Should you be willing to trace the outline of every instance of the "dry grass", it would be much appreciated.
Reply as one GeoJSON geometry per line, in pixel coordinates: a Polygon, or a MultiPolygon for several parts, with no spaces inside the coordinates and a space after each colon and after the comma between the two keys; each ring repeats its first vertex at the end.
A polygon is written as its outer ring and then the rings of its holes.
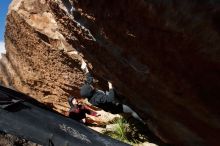
{"type": "Polygon", "coordinates": [[[112,124],[113,125],[111,129],[106,128],[106,130],[102,133],[105,134],[113,138],[123,142],[127,143],[131,145],[133,145],[141,143],[147,140],[143,137],[139,135],[141,135],[134,126],[131,126],[124,118],[120,118],[120,119],[114,121],[112,124]]]}

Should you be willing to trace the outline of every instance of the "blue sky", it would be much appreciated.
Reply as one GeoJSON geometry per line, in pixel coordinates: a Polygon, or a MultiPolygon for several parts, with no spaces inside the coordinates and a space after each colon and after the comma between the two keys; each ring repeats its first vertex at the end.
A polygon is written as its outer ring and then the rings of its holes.
{"type": "Polygon", "coordinates": [[[9,3],[10,5],[11,0],[0,0],[0,53],[3,52],[4,52],[4,38],[5,24],[6,16],[8,9],[9,3]]]}

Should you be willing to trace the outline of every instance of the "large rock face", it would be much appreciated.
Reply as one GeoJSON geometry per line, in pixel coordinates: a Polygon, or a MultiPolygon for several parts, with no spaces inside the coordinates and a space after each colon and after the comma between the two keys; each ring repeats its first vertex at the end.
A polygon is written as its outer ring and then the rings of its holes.
{"type": "Polygon", "coordinates": [[[7,52],[6,56],[2,56],[2,64],[1,66],[4,76],[8,78],[3,80],[4,84],[12,86],[18,90],[31,95],[39,100],[48,104],[48,105],[61,112],[66,111],[68,107],[65,99],[71,94],[79,97],[79,86],[83,83],[84,75],[80,69],[80,61],[82,57],[75,50],[66,40],[62,34],[60,33],[58,24],[46,1],[30,0],[32,1],[14,0],[10,6],[7,19],[7,23],[5,36],[5,40],[7,52]]]}
{"type": "Polygon", "coordinates": [[[171,144],[188,146],[219,145],[220,131],[219,117],[220,111],[220,101],[218,91],[220,87],[220,31],[219,27],[220,21],[220,8],[216,1],[207,0],[199,1],[191,1],[187,0],[177,1],[171,0],[167,1],[133,0],[108,1],[98,0],[75,0],[70,2],[74,5],[73,17],[70,13],[71,4],[67,1],[51,0],[14,0],[8,14],[5,38],[7,51],[6,56],[1,60],[5,84],[10,83],[18,90],[28,93],[46,103],[48,99],[54,101],[55,109],[65,109],[64,99],[70,94],[78,95],[79,87],[82,83],[84,76],[80,69],[80,60],[83,56],[93,67],[93,72],[103,83],[106,79],[111,80],[118,91],[126,97],[125,101],[135,109],[146,120],[150,118],[149,125],[154,132],[166,142],[171,144]]]}

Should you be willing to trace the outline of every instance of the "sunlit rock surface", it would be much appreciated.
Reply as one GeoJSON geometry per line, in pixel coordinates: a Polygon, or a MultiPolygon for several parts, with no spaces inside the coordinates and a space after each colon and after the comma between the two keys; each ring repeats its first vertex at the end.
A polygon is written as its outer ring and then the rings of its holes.
{"type": "Polygon", "coordinates": [[[5,38],[7,52],[1,61],[1,71],[6,75],[3,80],[5,84],[11,85],[18,90],[27,93],[41,101],[46,103],[59,111],[63,111],[67,109],[66,97],[71,94],[78,96],[80,86],[83,82],[84,75],[80,69],[80,61],[82,57],[93,66],[93,72],[102,83],[106,80],[111,80],[117,91],[125,96],[125,102],[130,105],[148,122],[150,128],[165,142],[176,145],[192,146],[197,145],[203,146],[208,145],[215,146],[219,145],[220,131],[219,119],[220,111],[220,101],[218,92],[220,87],[220,39],[219,35],[220,9],[217,1],[206,0],[200,1],[190,1],[186,0],[178,1],[122,0],[118,1],[88,0],[75,0],[70,2],[74,5],[73,15],[69,14],[71,7],[68,1],[63,2],[59,0],[14,0],[10,7],[8,14],[5,38]]]}
{"type": "Polygon", "coordinates": [[[79,97],[79,88],[84,79],[84,75],[80,68],[80,62],[82,57],[78,54],[73,46],[66,41],[65,37],[61,34],[60,29],[53,13],[47,3],[44,1],[31,0],[31,1],[16,0],[11,3],[8,14],[5,38],[6,47],[7,51],[6,56],[3,56],[1,66],[3,73],[7,79],[2,80],[7,85],[12,86],[16,89],[30,95],[47,104],[60,112],[67,110],[68,106],[66,100],[68,96],[72,94],[79,97]]]}

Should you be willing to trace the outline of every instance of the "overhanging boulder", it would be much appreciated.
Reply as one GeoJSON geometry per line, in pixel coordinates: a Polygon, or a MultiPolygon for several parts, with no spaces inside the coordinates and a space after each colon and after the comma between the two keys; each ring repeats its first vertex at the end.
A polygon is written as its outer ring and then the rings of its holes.
{"type": "Polygon", "coordinates": [[[83,58],[93,66],[92,72],[100,79],[102,87],[105,79],[111,80],[117,91],[126,97],[125,102],[130,105],[147,121],[152,130],[167,143],[186,146],[203,145],[217,146],[220,135],[219,115],[220,111],[219,107],[220,103],[218,90],[220,86],[220,62],[219,49],[220,45],[219,28],[219,15],[220,11],[218,2],[210,0],[197,1],[181,0],[183,1],[135,0],[106,1],[100,0],[93,1],[83,0],[72,0],[73,8],[73,17],[70,13],[70,2],[58,0],[14,0],[8,14],[5,38],[7,52],[3,63],[4,72],[15,88],[33,96],[42,102],[46,102],[58,111],[62,112],[68,109],[66,97],[71,94],[78,96],[79,88],[83,81],[84,76],[80,69],[80,59],[83,58]]]}

